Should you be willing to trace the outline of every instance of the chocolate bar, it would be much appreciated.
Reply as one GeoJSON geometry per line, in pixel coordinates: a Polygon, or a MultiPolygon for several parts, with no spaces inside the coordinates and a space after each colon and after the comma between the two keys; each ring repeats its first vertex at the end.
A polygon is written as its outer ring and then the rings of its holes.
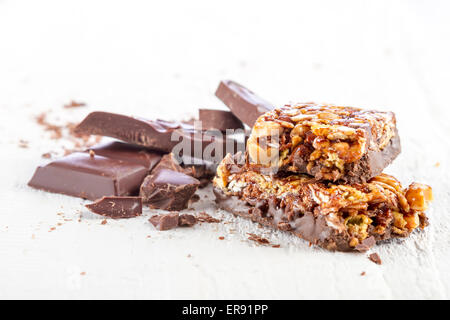
{"type": "Polygon", "coordinates": [[[112,137],[133,144],[161,152],[166,153],[174,152],[182,156],[188,156],[194,158],[211,160],[218,162],[229,152],[236,152],[244,148],[243,143],[239,143],[235,138],[221,135],[219,131],[216,133],[207,131],[207,132],[198,131],[193,125],[185,123],[160,120],[150,120],[105,112],[92,112],[74,129],[75,133],[80,134],[91,134],[112,137]]]}
{"type": "Polygon", "coordinates": [[[162,156],[160,154],[144,150],[138,150],[123,143],[112,143],[90,148],[90,152],[76,152],[43,166],[38,167],[28,185],[35,188],[51,192],[64,194],[91,200],[95,200],[105,196],[125,196],[138,194],[140,185],[149,172],[162,156]]]}
{"type": "Polygon", "coordinates": [[[243,123],[235,116],[234,116],[232,112],[228,111],[217,110],[211,109],[199,109],[199,121],[201,121],[202,126],[203,130],[207,130],[216,129],[226,133],[226,130],[231,130],[244,129],[243,123]]]}
{"type": "Polygon", "coordinates": [[[85,205],[88,209],[95,213],[100,215],[105,216],[116,219],[125,218],[132,218],[138,216],[142,214],[142,197],[110,197],[103,197],[99,199],[93,203],[85,205]]]}
{"type": "Polygon", "coordinates": [[[270,177],[251,170],[236,157],[228,155],[219,166],[214,181],[214,191],[218,206],[232,213],[273,228],[290,232],[314,244],[329,250],[347,251],[354,250],[366,250],[377,241],[407,236],[416,229],[427,226],[426,208],[433,197],[431,187],[422,184],[414,183],[404,190],[401,185],[394,177],[384,174],[377,176],[362,184],[337,184],[329,182],[319,182],[308,175],[277,175],[270,177]]]}
{"type": "Polygon", "coordinates": [[[286,171],[294,173],[305,173],[313,176],[319,180],[339,181],[345,183],[363,183],[378,175],[397,157],[401,149],[399,136],[397,131],[395,115],[391,112],[364,110],[358,108],[310,103],[288,105],[275,109],[257,119],[247,144],[247,148],[250,162],[255,164],[255,171],[259,168],[280,171],[286,171]]]}
{"type": "Polygon", "coordinates": [[[241,85],[231,80],[225,80],[220,82],[215,94],[231,111],[234,115],[244,123],[251,127],[253,126],[258,117],[274,108],[272,104],[264,100],[248,89],[241,85]]]}
{"type": "Polygon", "coordinates": [[[145,203],[151,208],[162,209],[172,211],[184,210],[199,186],[200,182],[196,179],[190,176],[180,172],[163,168],[154,171],[151,175],[147,176],[141,186],[140,195],[145,203]]]}

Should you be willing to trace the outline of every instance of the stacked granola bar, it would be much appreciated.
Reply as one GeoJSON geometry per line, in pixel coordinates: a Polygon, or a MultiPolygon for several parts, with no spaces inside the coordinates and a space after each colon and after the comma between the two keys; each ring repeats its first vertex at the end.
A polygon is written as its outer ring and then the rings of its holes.
{"type": "Polygon", "coordinates": [[[392,176],[382,173],[383,169],[393,161],[401,151],[395,116],[392,112],[384,112],[316,103],[289,104],[269,111],[257,117],[248,140],[245,154],[227,155],[218,168],[214,183],[214,191],[218,205],[225,210],[270,227],[290,232],[312,243],[330,250],[347,251],[357,250],[366,251],[378,241],[407,236],[416,229],[423,228],[428,224],[425,212],[433,196],[431,188],[425,184],[413,183],[405,188],[392,176]]]}

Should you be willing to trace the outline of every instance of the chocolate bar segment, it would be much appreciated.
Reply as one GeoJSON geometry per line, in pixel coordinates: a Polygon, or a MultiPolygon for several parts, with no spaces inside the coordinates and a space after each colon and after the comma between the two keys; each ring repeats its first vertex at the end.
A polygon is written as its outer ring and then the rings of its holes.
{"type": "Polygon", "coordinates": [[[232,112],[228,111],[209,109],[199,109],[199,121],[201,121],[202,126],[203,130],[207,130],[216,129],[226,133],[227,128],[229,130],[245,129],[243,123],[235,116],[234,116],[232,112]]]}
{"type": "Polygon", "coordinates": [[[91,200],[95,200],[105,196],[125,196],[138,194],[140,185],[149,171],[149,164],[144,165],[139,162],[143,160],[139,154],[136,159],[130,154],[130,160],[126,161],[118,158],[102,156],[94,152],[76,152],[43,166],[38,167],[28,185],[35,188],[51,192],[64,194],[91,200]]]}
{"type": "Polygon", "coordinates": [[[307,175],[281,175],[270,177],[251,170],[245,165],[240,165],[236,158],[227,156],[218,167],[217,175],[214,180],[214,191],[218,205],[227,211],[273,228],[290,232],[312,243],[330,250],[346,251],[355,250],[366,250],[375,243],[371,237],[376,241],[407,236],[416,229],[425,227],[427,223],[426,211],[428,202],[432,200],[431,187],[420,184],[413,184],[405,190],[394,177],[382,174],[363,184],[340,184],[320,182],[307,175]]]}
{"type": "Polygon", "coordinates": [[[149,120],[117,114],[105,112],[92,112],[76,127],[75,132],[79,134],[91,134],[112,137],[130,143],[154,149],[163,152],[171,152],[172,149],[179,141],[171,141],[171,137],[172,133],[178,130],[182,134],[184,129],[191,130],[191,126],[185,124],[160,120],[149,120]]]}
{"type": "Polygon", "coordinates": [[[159,163],[163,154],[137,146],[117,141],[110,142],[99,144],[92,147],[87,151],[91,150],[94,151],[95,155],[99,155],[105,157],[124,161],[128,162],[132,162],[146,167],[149,172],[159,163]]]}
{"type": "Polygon", "coordinates": [[[229,152],[234,153],[245,148],[244,144],[233,136],[229,136],[223,135],[220,131],[214,132],[209,131],[203,132],[197,129],[192,125],[184,123],[173,122],[161,120],[150,120],[111,113],[103,112],[92,112],[76,127],[75,132],[79,134],[92,134],[112,137],[133,144],[161,152],[166,153],[174,152],[181,156],[183,156],[211,161],[218,163],[229,152]]]}
{"type": "Polygon", "coordinates": [[[145,179],[141,186],[140,194],[143,199],[144,203],[148,204],[150,208],[165,209],[163,210],[176,211],[186,209],[190,200],[198,188],[200,183],[197,179],[183,173],[167,169],[160,169],[145,178],[145,179]]]}
{"type": "Polygon", "coordinates": [[[395,115],[391,112],[364,110],[357,108],[308,103],[304,104],[287,105],[269,112],[260,117],[255,124],[247,144],[247,148],[250,162],[256,165],[255,169],[259,168],[296,173],[305,173],[313,176],[319,180],[339,181],[345,183],[363,183],[382,172],[384,168],[392,162],[401,151],[399,135],[397,131],[395,115]]]}
{"type": "Polygon", "coordinates": [[[108,197],[103,197],[92,203],[85,206],[93,212],[100,215],[116,219],[125,218],[132,218],[138,216],[142,214],[142,197],[108,197]]]}
{"type": "Polygon", "coordinates": [[[241,85],[231,80],[225,80],[220,82],[215,94],[231,111],[234,115],[244,123],[251,127],[253,126],[258,117],[274,108],[272,104],[264,100],[248,89],[241,85]]]}

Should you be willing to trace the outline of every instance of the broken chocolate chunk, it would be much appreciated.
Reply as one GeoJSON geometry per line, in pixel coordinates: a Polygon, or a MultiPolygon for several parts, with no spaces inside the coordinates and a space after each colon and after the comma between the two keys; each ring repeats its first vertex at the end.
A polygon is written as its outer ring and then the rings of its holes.
{"type": "Polygon", "coordinates": [[[264,100],[248,89],[241,85],[231,80],[225,80],[220,82],[215,94],[231,111],[236,117],[249,126],[252,127],[258,117],[274,108],[272,104],[264,100]]]}
{"type": "Polygon", "coordinates": [[[203,130],[207,130],[216,129],[224,132],[228,129],[233,130],[244,129],[244,125],[232,112],[228,111],[209,109],[199,109],[199,119],[201,122],[203,130]]]}
{"type": "Polygon", "coordinates": [[[196,191],[200,183],[197,179],[183,173],[167,169],[161,169],[146,177],[141,186],[140,194],[143,198],[144,203],[148,204],[150,208],[166,209],[164,210],[174,211],[181,210],[186,208],[190,199],[196,191]]]}
{"type": "Polygon", "coordinates": [[[149,220],[149,222],[153,224],[158,230],[163,231],[172,229],[177,227],[179,222],[179,214],[177,213],[168,213],[170,214],[160,215],[156,215],[152,216],[149,220]]]}
{"type": "Polygon", "coordinates": [[[200,181],[200,188],[204,187],[211,182],[214,175],[216,166],[212,163],[205,160],[195,161],[195,165],[193,160],[187,157],[182,157],[183,161],[180,163],[177,161],[172,153],[164,155],[161,160],[152,172],[154,173],[159,170],[163,169],[167,169],[183,173],[193,177],[200,181]],[[185,161],[190,164],[185,164],[184,161],[185,161]]]}
{"type": "Polygon", "coordinates": [[[379,265],[383,264],[382,263],[382,261],[380,257],[377,253],[374,253],[370,254],[368,258],[373,262],[379,265]]]}
{"type": "Polygon", "coordinates": [[[105,216],[116,219],[125,218],[130,218],[138,216],[142,214],[142,197],[119,197],[111,196],[109,197],[103,197],[93,203],[85,205],[87,208],[93,212],[100,215],[105,216]]]}
{"type": "Polygon", "coordinates": [[[183,226],[190,227],[196,224],[197,220],[196,217],[190,214],[180,214],[179,217],[179,226],[183,226]]]}

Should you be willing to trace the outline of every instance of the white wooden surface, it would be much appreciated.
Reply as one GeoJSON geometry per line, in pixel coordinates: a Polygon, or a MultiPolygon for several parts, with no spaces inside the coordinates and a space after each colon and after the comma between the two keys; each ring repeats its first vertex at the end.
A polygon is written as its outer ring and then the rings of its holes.
{"type": "Polygon", "coordinates": [[[450,78],[449,1],[278,1],[276,6],[272,1],[141,1],[22,1],[0,0],[0,204],[0,298],[288,298],[450,298],[450,229],[449,118],[448,97],[450,78]],[[84,209],[82,200],[33,190],[25,186],[45,151],[61,151],[68,142],[52,140],[32,118],[43,111],[49,111],[53,121],[78,121],[92,110],[104,110],[148,117],[173,118],[193,116],[198,107],[223,107],[213,94],[219,80],[225,78],[235,79],[274,103],[311,100],[377,108],[396,111],[404,152],[386,171],[395,175],[406,185],[415,180],[433,185],[436,200],[430,210],[430,227],[406,240],[381,245],[375,249],[383,259],[383,266],[374,265],[364,254],[332,253],[310,247],[304,242],[289,235],[264,229],[215,209],[208,190],[201,191],[207,196],[194,207],[224,218],[229,224],[205,224],[189,229],[158,232],[146,221],[152,213],[148,209],[143,217],[125,221],[109,221],[106,225],[84,209]],[[282,248],[259,247],[247,239],[246,232],[256,232],[280,244],[282,248]],[[88,102],[88,107],[70,111],[61,107],[71,99],[88,102]],[[28,149],[18,148],[19,139],[30,141],[28,149]]]}

